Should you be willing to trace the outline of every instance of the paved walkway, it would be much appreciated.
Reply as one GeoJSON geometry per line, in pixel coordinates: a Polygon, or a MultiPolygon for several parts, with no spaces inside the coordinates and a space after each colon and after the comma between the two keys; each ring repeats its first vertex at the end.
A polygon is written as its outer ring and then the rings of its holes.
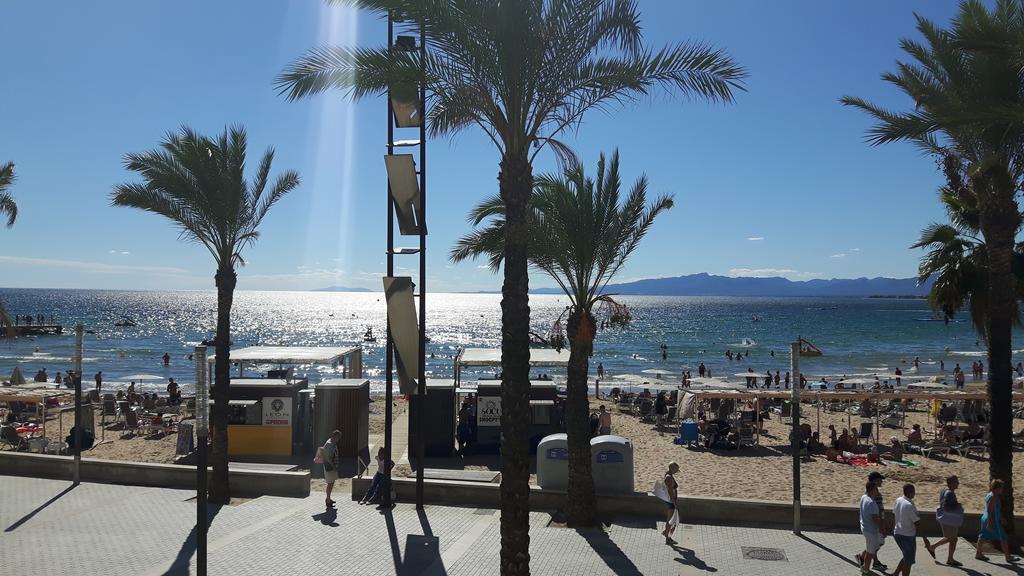
{"type": "MultiPolygon", "coordinates": [[[[499,514],[495,511],[430,505],[419,514],[411,504],[401,504],[388,514],[347,501],[339,501],[337,514],[324,515],[321,493],[302,499],[264,497],[211,511],[209,538],[209,573],[214,575],[357,574],[489,575],[498,573],[499,514]]],[[[145,576],[188,574],[194,572],[194,492],[176,490],[86,483],[72,489],[69,482],[0,476],[0,574],[91,574],[145,576]]],[[[713,526],[681,526],[676,547],[664,546],[651,520],[621,519],[605,530],[578,531],[548,526],[548,515],[534,512],[531,517],[531,573],[538,575],[686,575],[710,573],[759,576],[769,573],[792,575],[854,575],[860,573],[850,558],[862,546],[859,534],[809,533],[802,538],[782,530],[713,526]],[[773,561],[744,559],[744,547],[780,549],[786,560],[773,561]]],[[[946,574],[964,576],[1024,574],[1023,569],[973,561],[973,548],[963,540],[956,556],[967,565],[960,570],[934,564],[922,548],[914,575],[946,574]]],[[[888,541],[880,556],[894,568],[899,551],[888,541]]]]}

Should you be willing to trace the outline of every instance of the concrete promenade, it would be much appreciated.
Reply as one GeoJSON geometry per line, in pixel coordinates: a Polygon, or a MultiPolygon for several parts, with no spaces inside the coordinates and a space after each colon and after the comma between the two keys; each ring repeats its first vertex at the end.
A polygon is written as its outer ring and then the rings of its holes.
{"type": "MultiPolygon", "coordinates": [[[[251,576],[298,574],[425,575],[489,575],[498,573],[499,515],[497,511],[431,505],[419,514],[411,504],[400,504],[388,514],[339,498],[337,514],[324,514],[320,492],[306,498],[264,497],[210,511],[209,573],[251,576]]],[[[0,574],[91,574],[140,576],[194,573],[194,493],[180,490],[86,483],[74,488],[67,482],[0,475],[0,574]]],[[[812,532],[798,538],[788,531],[746,527],[682,525],[677,536],[678,546],[666,546],[650,519],[619,518],[605,530],[579,531],[548,526],[549,514],[531,513],[531,573],[539,575],[685,575],[710,573],[761,576],[767,573],[798,575],[860,574],[851,557],[862,547],[859,534],[812,532]],[[783,560],[745,559],[744,550],[771,548],[754,552],[756,556],[785,555],[783,560]]],[[[921,547],[913,574],[985,575],[1024,574],[1024,569],[1005,565],[994,555],[989,563],[973,561],[973,548],[962,539],[956,557],[966,565],[960,570],[935,564],[921,547]]],[[[890,538],[880,556],[894,569],[898,550],[890,538]]]]}

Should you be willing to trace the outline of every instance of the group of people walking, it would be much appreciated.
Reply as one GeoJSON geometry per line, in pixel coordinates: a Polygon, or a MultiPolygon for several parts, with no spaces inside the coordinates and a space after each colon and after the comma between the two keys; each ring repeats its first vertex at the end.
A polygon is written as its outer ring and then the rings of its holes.
{"type": "MultiPolygon", "coordinates": [[[[899,576],[909,576],[916,559],[917,540],[920,518],[915,503],[916,487],[909,483],[902,485],[902,495],[894,502],[891,528],[886,518],[881,488],[885,476],[873,471],[868,477],[859,505],[860,515],[860,529],[865,539],[865,549],[855,556],[863,575],[870,574],[872,569],[887,570],[887,566],[879,560],[878,555],[887,535],[892,536],[901,554],[900,561],[892,574],[899,576]]],[[[935,559],[938,547],[947,546],[946,565],[953,567],[963,566],[954,557],[959,531],[964,521],[964,510],[956,495],[959,484],[957,476],[949,476],[946,481],[946,487],[940,492],[935,517],[941,528],[943,537],[932,545],[927,538],[922,538],[925,549],[935,559]]],[[[982,516],[975,557],[979,560],[987,560],[984,551],[986,545],[1001,550],[1008,564],[1017,561],[1009,552],[1009,545],[1003,520],[1000,500],[1003,490],[1003,480],[993,479],[985,499],[985,509],[982,516]]]]}

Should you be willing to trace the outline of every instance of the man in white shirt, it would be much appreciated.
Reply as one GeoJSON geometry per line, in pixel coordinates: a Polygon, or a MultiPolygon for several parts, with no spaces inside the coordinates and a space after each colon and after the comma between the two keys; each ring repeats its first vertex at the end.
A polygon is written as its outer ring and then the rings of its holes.
{"type": "Polygon", "coordinates": [[[882,542],[882,523],[878,506],[875,499],[879,494],[877,485],[869,480],[866,484],[865,494],[861,497],[859,506],[860,510],[860,529],[865,538],[865,550],[859,555],[861,572],[865,576],[871,574],[871,567],[882,542]]]}
{"type": "MultiPolygon", "coordinates": [[[[913,500],[916,491],[914,485],[908,483],[903,486],[903,495],[896,500],[893,509],[895,523],[893,535],[896,543],[902,553],[902,558],[893,573],[894,576],[909,576],[912,567],[916,559],[916,541],[917,529],[920,519],[913,500]]],[[[927,539],[924,546],[929,547],[927,539]]]]}

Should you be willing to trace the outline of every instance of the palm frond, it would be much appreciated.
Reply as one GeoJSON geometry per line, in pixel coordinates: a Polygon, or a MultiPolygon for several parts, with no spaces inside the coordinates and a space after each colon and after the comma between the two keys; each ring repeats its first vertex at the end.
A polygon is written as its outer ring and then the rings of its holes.
{"type": "Polygon", "coordinates": [[[12,227],[17,218],[18,212],[18,208],[15,200],[9,189],[16,179],[15,166],[13,162],[8,162],[0,166],[0,216],[6,215],[7,219],[7,227],[12,227]]]}

